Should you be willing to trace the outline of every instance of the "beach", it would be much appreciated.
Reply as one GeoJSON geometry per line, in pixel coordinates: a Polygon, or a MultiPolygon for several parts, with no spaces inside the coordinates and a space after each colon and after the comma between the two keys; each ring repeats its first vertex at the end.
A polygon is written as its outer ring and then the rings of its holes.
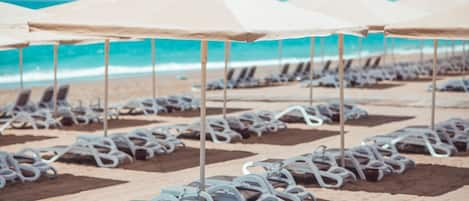
{"type": "MultiPolygon", "coordinates": [[[[53,163],[61,175],[49,187],[49,191],[40,193],[40,189],[46,188],[49,181],[45,180],[26,193],[13,189],[0,190],[0,200],[83,201],[113,201],[148,200],[159,194],[160,190],[165,187],[187,184],[199,178],[198,157],[199,142],[195,140],[184,140],[187,146],[185,151],[181,151],[149,161],[141,161],[113,169],[99,168],[93,166],[59,162],[53,163]]],[[[417,168],[405,174],[386,177],[380,182],[357,182],[336,190],[307,186],[307,190],[311,192],[321,200],[339,201],[345,200],[464,200],[469,190],[469,162],[467,154],[448,158],[436,158],[426,155],[406,154],[417,162],[417,168]]],[[[345,88],[345,99],[359,105],[378,121],[350,122],[345,125],[345,147],[357,146],[364,138],[386,133],[412,125],[430,125],[431,92],[426,91],[431,80],[425,79],[421,81],[386,81],[379,83],[386,87],[373,89],[345,88]]],[[[289,124],[288,128],[297,131],[278,135],[274,133],[245,143],[219,144],[207,142],[208,155],[207,176],[225,175],[236,176],[242,175],[243,163],[271,158],[286,158],[311,152],[321,145],[333,148],[339,147],[338,124],[325,124],[312,130],[303,124],[289,124]]],[[[228,90],[228,108],[244,109],[231,114],[239,114],[247,110],[257,111],[262,110],[278,111],[295,104],[307,104],[309,96],[309,89],[300,87],[299,82],[269,87],[228,90]]],[[[76,136],[85,134],[102,135],[100,128],[84,129],[79,127],[65,130],[49,129],[50,130],[8,129],[4,135],[13,136],[45,137],[49,138],[0,146],[2,150],[13,152],[26,147],[43,147],[72,144],[76,136]]],[[[109,97],[111,105],[117,105],[133,98],[151,97],[151,76],[110,79],[109,97]]],[[[452,117],[469,118],[469,98],[465,93],[437,92],[436,122],[442,121],[452,117]]],[[[192,122],[196,121],[198,116],[140,116],[122,116],[120,121],[128,121],[132,123],[111,126],[110,133],[125,132],[133,129],[192,122]]],[[[199,83],[200,73],[195,71],[182,73],[189,79],[185,80],[176,80],[176,74],[158,76],[158,96],[189,93],[197,97],[200,92],[191,92],[191,85],[199,83]]],[[[96,101],[103,93],[103,81],[85,81],[71,83],[70,102],[76,103],[81,99],[85,104],[91,100],[96,101]]],[[[338,89],[317,87],[313,89],[314,104],[337,99],[339,94],[338,89]]],[[[210,91],[207,95],[209,108],[222,107],[223,91],[210,91]]],[[[13,89],[0,91],[0,104],[13,102],[17,91],[13,89]]],[[[279,66],[259,67],[258,78],[280,70],[279,66]]],[[[220,78],[223,73],[220,69],[208,72],[208,80],[220,78]]],[[[38,100],[44,87],[33,87],[33,100],[38,100]]],[[[418,54],[401,56],[398,60],[418,60],[418,54]]],[[[454,78],[454,76],[439,76],[438,83],[454,78]]],[[[322,68],[319,62],[314,69],[322,68]]]]}

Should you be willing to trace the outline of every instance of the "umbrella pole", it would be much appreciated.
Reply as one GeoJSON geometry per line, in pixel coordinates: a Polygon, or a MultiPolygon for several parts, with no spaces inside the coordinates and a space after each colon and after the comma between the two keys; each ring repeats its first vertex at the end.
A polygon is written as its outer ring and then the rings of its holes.
{"type": "Polygon", "coordinates": [[[59,47],[57,43],[55,44],[54,45],[53,53],[54,55],[54,84],[54,114],[57,114],[57,110],[58,110],[57,106],[57,102],[58,94],[57,95],[58,89],[57,73],[58,65],[58,47],[59,47]]]}
{"type": "Polygon", "coordinates": [[[463,80],[466,76],[466,52],[465,48],[466,44],[466,41],[462,41],[462,47],[463,51],[462,49],[463,55],[462,57],[463,61],[463,70],[462,68],[463,80]]]}
{"type": "Polygon", "coordinates": [[[104,136],[107,136],[108,134],[108,80],[109,52],[109,39],[106,39],[104,44],[105,54],[104,59],[105,57],[104,76],[105,77],[104,84],[104,118],[103,122],[104,136]]]}
{"type": "Polygon", "coordinates": [[[225,53],[224,58],[225,56],[224,77],[224,84],[223,99],[224,97],[223,106],[223,118],[226,118],[227,108],[227,91],[228,79],[227,74],[230,57],[230,41],[225,41],[225,45],[224,43],[225,49],[225,53]]]}
{"type": "Polygon", "coordinates": [[[359,66],[362,67],[362,39],[363,41],[362,37],[358,37],[358,52],[359,66]]]}
{"type": "Polygon", "coordinates": [[[24,88],[23,83],[23,48],[20,48],[18,49],[19,53],[19,65],[20,81],[20,89],[23,89],[24,88]]]}
{"type": "Polygon", "coordinates": [[[339,91],[340,98],[340,137],[341,157],[341,163],[342,167],[345,167],[345,162],[344,149],[345,145],[344,132],[344,121],[345,123],[344,116],[344,72],[343,53],[344,49],[343,48],[343,35],[344,34],[340,33],[338,39],[339,44],[338,48],[339,56],[339,72],[340,92],[339,91]]]}
{"type": "Polygon", "coordinates": [[[424,45],[424,40],[421,40],[420,43],[420,64],[423,65],[424,61],[424,51],[423,53],[424,45]]]}
{"type": "Polygon", "coordinates": [[[453,39],[451,42],[451,56],[454,57],[455,55],[455,42],[453,39]]]}
{"type": "Polygon", "coordinates": [[[323,65],[324,67],[325,57],[325,37],[320,37],[321,49],[321,65],[323,65]]]}
{"type": "Polygon", "coordinates": [[[156,50],[155,39],[152,38],[151,41],[151,50],[152,68],[152,94],[154,109],[155,114],[157,114],[156,107],[157,102],[156,97],[156,50]]]}
{"type": "Polygon", "coordinates": [[[201,121],[200,127],[201,125],[200,132],[200,185],[201,183],[200,188],[201,191],[205,190],[205,160],[206,152],[205,154],[206,128],[206,74],[207,60],[207,56],[208,44],[206,40],[202,40],[201,43],[201,92],[200,119],[201,117],[200,123],[201,121]]]}
{"type": "Polygon", "coordinates": [[[393,66],[395,66],[396,63],[395,62],[394,46],[395,39],[393,38],[391,38],[391,58],[393,66]]]}
{"type": "Polygon", "coordinates": [[[310,82],[309,91],[309,103],[311,107],[313,104],[313,87],[312,83],[314,76],[314,69],[313,71],[314,65],[314,58],[315,38],[313,35],[310,40],[310,67],[309,78],[310,82]]]}
{"type": "Polygon", "coordinates": [[[387,48],[387,39],[385,35],[383,37],[383,66],[387,65],[386,64],[387,48]]]}
{"type": "Polygon", "coordinates": [[[279,64],[279,68],[283,67],[282,66],[282,55],[283,57],[282,53],[283,49],[282,51],[283,47],[282,40],[278,40],[278,54],[279,64]]]}
{"type": "Polygon", "coordinates": [[[438,57],[437,59],[438,51],[438,40],[434,40],[434,46],[433,63],[433,67],[432,74],[433,72],[432,79],[432,100],[431,119],[431,127],[433,131],[435,128],[435,109],[436,91],[436,83],[437,67],[437,63],[438,57]]]}

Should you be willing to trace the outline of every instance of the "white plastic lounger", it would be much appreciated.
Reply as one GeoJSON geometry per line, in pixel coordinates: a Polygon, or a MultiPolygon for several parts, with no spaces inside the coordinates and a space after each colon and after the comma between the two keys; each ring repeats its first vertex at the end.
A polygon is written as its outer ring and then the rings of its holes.
{"type": "Polygon", "coordinates": [[[154,197],[149,201],[198,201],[202,200],[207,201],[214,201],[208,192],[202,191],[198,188],[187,186],[176,186],[178,187],[163,188],[158,196],[154,197]]]}
{"type": "Polygon", "coordinates": [[[7,152],[0,152],[0,174],[6,182],[13,182],[17,181],[26,182],[33,182],[39,179],[41,175],[41,171],[37,168],[30,165],[22,164],[15,160],[11,154],[7,152]]]}
{"type": "MultiPolygon", "coordinates": [[[[229,143],[238,140],[242,140],[242,135],[231,129],[228,122],[226,120],[219,118],[209,118],[205,121],[207,121],[207,128],[206,126],[207,138],[216,143],[229,143]]],[[[182,137],[198,139],[200,138],[200,121],[195,123],[187,126],[186,127],[178,126],[179,133],[178,137],[182,137]]]]}
{"type": "MultiPolygon", "coordinates": [[[[311,193],[307,192],[302,186],[298,186],[295,181],[294,178],[288,170],[284,168],[281,164],[264,163],[259,165],[265,165],[261,167],[266,171],[259,175],[263,176],[271,185],[274,190],[276,195],[281,198],[285,198],[289,200],[298,200],[302,201],[305,200],[316,201],[315,196],[311,193]]],[[[244,175],[253,175],[247,170],[251,167],[257,166],[253,163],[249,162],[244,165],[242,170],[244,175]]]]}
{"type": "Polygon", "coordinates": [[[283,121],[288,122],[291,120],[295,122],[299,120],[304,122],[309,126],[314,127],[322,125],[324,121],[325,122],[329,121],[329,118],[323,116],[317,108],[313,106],[313,107],[306,106],[300,105],[295,105],[289,107],[275,116],[275,120],[276,119],[283,121]]]}
{"type": "Polygon", "coordinates": [[[44,162],[49,163],[54,162],[59,159],[66,154],[72,154],[82,156],[91,156],[95,161],[98,167],[110,168],[117,167],[121,162],[128,161],[132,162],[133,160],[131,156],[119,150],[111,138],[93,135],[81,135],[76,138],[76,142],[71,145],[67,146],[60,146],[44,148],[36,149],[29,149],[29,151],[36,153],[38,157],[41,157],[44,162]],[[49,154],[53,156],[48,159],[43,158],[41,154],[49,154]]]}
{"type": "Polygon", "coordinates": [[[386,164],[393,169],[393,173],[402,174],[409,169],[414,168],[415,168],[416,165],[414,161],[408,158],[403,156],[396,152],[389,150],[383,149],[375,145],[368,144],[364,144],[350,149],[354,151],[355,152],[365,155],[374,160],[377,160],[382,162],[386,164]]]}
{"type": "Polygon", "coordinates": [[[442,142],[438,134],[431,130],[427,128],[406,128],[394,132],[389,134],[376,136],[365,139],[363,143],[373,143],[382,148],[391,150],[395,152],[405,151],[412,152],[426,152],[430,153],[433,157],[448,157],[452,155],[457,149],[453,146],[442,142]]]}
{"type": "MultiPolygon", "coordinates": [[[[344,150],[345,158],[345,168],[351,171],[357,175],[361,180],[376,181],[381,181],[386,174],[390,174],[392,171],[391,167],[390,167],[383,162],[375,160],[367,155],[356,152],[352,150],[348,149],[344,150]]],[[[327,149],[324,145],[317,150],[313,154],[313,160],[321,162],[321,160],[328,161],[332,163],[336,162],[334,165],[338,166],[341,158],[341,149],[327,149]]]]}

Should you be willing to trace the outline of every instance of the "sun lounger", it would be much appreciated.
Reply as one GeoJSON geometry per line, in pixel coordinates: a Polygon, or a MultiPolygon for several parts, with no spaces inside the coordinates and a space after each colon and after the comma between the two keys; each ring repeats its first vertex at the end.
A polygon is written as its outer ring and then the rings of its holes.
{"type": "MultiPolygon", "coordinates": [[[[385,175],[392,173],[392,168],[381,161],[374,159],[368,155],[362,154],[349,149],[344,149],[345,161],[345,168],[354,173],[358,177],[363,180],[372,181],[378,181],[382,180],[385,175]]],[[[340,164],[341,158],[341,149],[328,149],[323,146],[322,149],[318,149],[314,154],[313,158],[318,161],[322,160],[329,161],[336,161],[337,165],[340,164]],[[319,156],[316,159],[315,156],[319,156]]]]}
{"type": "Polygon", "coordinates": [[[272,74],[264,79],[268,83],[275,83],[284,82],[288,82],[288,73],[290,65],[289,63],[286,63],[282,68],[280,73],[276,74],[272,74]]]}
{"type": "Polygon", "coordinates": [[[299,74],[296,78],[296,80],[300,81],[304,80],[308,80],[310,79],[311,63],[312,62],[307,62],[301,73],[299,73],[299,74]]]}
{"type": "Polygon", "coordinates": [[[156,147],[155,152],[157,154],[168,154],[174,152],[178,146],[182,146],[185,147],[185,144],[183,142],[176,138],[176,136],[171,134],[166,128],[162,127],[154,127],[156,128],[148,129],[137,129],[130,132],[133,135],[139,136],[145,139],[145,141],[148,141],[153,143],[157,143],[159,146],[156,147]]]}
{"type": "Polygon", "coordinates": [[[30,103],[31,89],[26,89],[19,92],[18,96],[14,104],[6,107],[7,108],[3,111],[2,118],[0,122],[4,124],[0,127],[0,134],[6,129],[10,126],[14,128],[24,128],[30,126],[35,129],[41,128],[58,127],[62,126],[60,122],[52,116],[52,114],[47,110],[38,108],[34,105],[30,103]]]}
{"type": "Polygon", "coordinates": [[[249,173],[248,168],[253,167],[257,167],[270,168],[268,167],[279,165],[289,171],[296,181],[301,181],[305,183],[316,183],[325,188],[339,188],[346,184],[344,183],[356,181],[356,178],[354,174],[348,170],[337,166],[336,161],[326,161],[324,160],[316,161],[317,156],[310,154],[300,156],[291,158],[285,160],[279,159],[270,159],[258,162],[249,162],[245,164],[243,171],[245,174],[249,173]]]}
{"type": "Polygon", "coordinates": [[[210,194],[205,191],[200,191],[200,189],[195,187],[185,186],[176,186],[178,187],[163,188],[158,196],[154,197],[149,201],[198,201],[202,200],[207,201],[214,201],[214,200],[210,194]]]}
{"type": "MultiPolygon", "coordinates": [[[[456,79],[450,80],[442,84],[439,84],[436,89],[439,91],[446,91],[459,92],[463,92],[468,93],[469,91],[469,79],[461,78],[463,79],[456,79]]],[[[432,90],[432,86],[430,85],[429,84],[428,91],[430,91],[432,90]]]]}
{"type": "Polygon", "coordinates": [[[157,154],[165,153],[165,148],[161,144],[157,142],[153,135],[142,132],[130,132],[128,133],[116,133],[109,136],[115,144],[119,150],[124,152],[130,155],[135,159],[147,160],[153,158],[157,154]]]}
{"type": "Polygon", "coordinates": [[[68,146],[58,146],[45,148],[35,149],[30,149],[30,151],[35,152],[37,156],[42,158],[43,161],[47,163],[51,163],[56,161],[62,157],[67,154],[71,154],[75,156],[90,157],[95,161],[98,167],[111,168],[116,167],[120,164],[128,161],[132,162],[133,161],[132,157],[124,152],[120,151],[114,142],[111,138],[107,137],[92,135],[82,135],[77,137],[75,143],[68,146]],[[49,158],[44,158],[44,156],[52,156],[49,158]]]}
{"type": "Polygon", "coordinates": [[[26,182],[33,182],[37,180],[38,180],[41,175],[41,173],[39,169],[35,168],[32,166],[18,163],[13,157],[10,153],[1,151],[3,152],[0,152],[0,174],[8,183],[8,181],[13,182],[17,181],[26,182]]]}
{"type": "Polygon", "coordinates": [[[315,107],[313,106],[295,105],[289,107],[276,115],[275,118],[284,122],[304,122],[309,126],[316,127],[314,126],[319,126],[326,122],[330,121],[331,120],[327,117],[321,114],[321,112],[315,107]]]}
{"type": "MultiPolygon", "coordinates": [[[[206,125],[206,136],[208,140],[211,140],[216,143],[228,143],[242,139],[242,135],[231,129],[228,122],[221,118],[208,118],[206,125]]],[[[200,139],[200,121],[189,125],[175,125],[178,127],[179,133],[178,137],[196,139],[200,139]]]]}
{"type": "Polygon", "coordinates": [[[301,76],[303,73],[304,62],[300,62],[297,66],[295,70],[294,70],[292,74],[288,75],[288,81],[292,81],[297,80],[297,77],[301,76]]]}
{"type": "Polygon", "coordinates": [[[448,157],[452,155],[456,152],[456,148],[449,144],[443,143],[438,134],[431,130],[427,128],[406,128],[384,135],[380,135],[368,138],[363,141],[366,143],[372,143],[384,149],[387,149],[396,152],[428,153],[435,157],[448,157]]]}
{"type": "MultiPolygon", "coordinates": [[[[242,201],[247,200],[278,201],[283,200],[275,194],[275,190],[265,178],[259,175],[249,174],[251,175],[247,175],[238,177],[226,176],[218,176],[210,177],[206,179],[206,192],[210,194],[214,200],[225,200],[242,201]]],[[[197,181],[192,183],[188,186],[195,187],[199,187],[201,183],[197,181]]]]}
{"type": "Polygon", "coordinates": [[[382,162],[392,168],[393,173],[399,174],[403,174],[407,170],[415,167],[416,165],[414,161],[391,150],[384,149],[375,145],[369,144],[362,144],[364,145],[357,146],[352,148],[353,151],[367,156],[373,160],[377,160],[382,162]]]}
{"type": "Polygon", "coordinates": [[[453,118],[436,124],[435,129],[436,133],[440,136],[441,140],[445,143],[451,144],[455,147],[456,147],[458,151],[469,151],[469,121],[466,121],[462,119],[453,118]]]}
{"type": "Polygon", "coordinates": [[[297,185],[293,176],[281,163],[276,164],[272,163],[260,163],[256,164],[252,162],[247,162],[243,167],[243,175],[253,175],[249,172],[249,168],[252,167],[259,166],[263,168],[265,172],[257,174],[262,176],[269,182],[272,187],[276,191],[275,195],[285,200],[316,200],[313,194],[310,193],[305,190],[304,187],[297,185]]]}
{"type": "MultiPolygon", "coordinates": [[[[326,117],[331,120],[337,122],[339,121],[340,113],[340,105],[337,101],[333,101],[326,104],[321,104],[317,105],[318,110],[321,114],[321,115],[326,117]]],[[[344,115],[345,121],[350,120],[354,120],[366,117],[368,116],[368,114],[366,110],[360,108],[356,105],[349,103],[344,103],[344,115]]]]}

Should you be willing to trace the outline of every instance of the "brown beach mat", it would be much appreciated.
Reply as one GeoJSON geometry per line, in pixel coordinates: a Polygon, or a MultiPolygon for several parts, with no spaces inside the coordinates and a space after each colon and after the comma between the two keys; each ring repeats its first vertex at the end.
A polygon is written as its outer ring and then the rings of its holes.
{"type": "Polygon", "coordinates": [[[42,136],[24,135],[17,135],[3,134],[5,135],[0,135],[0,147],[14,144],[22,144],[28,142],[45,140],[55,138],[57,137],[42,136]]]}
{"type": "MultiPolygon", "coordinates": [[[[410,80],[394,80],[397,82],[430,82],[432,81],[432,77],[421,77],[416,79],[410,80]]],[[[438,78],[435,80],[442,80],[442,78],[438,78]]]]}
{"type": "MultiPolygon", "coordinates": [[[[200,111],[198,108],[197,110],[183,111],[178,111],[167,113],[162,113],[158,114],[159,116],[168,117],[183,117],[188,118],[199,117],[200,115],[200,111]]],[[[206,115],[219,115],[223,114],[223,109],[220,107],[207,107],[206,110],[206,115]]],[[[227,114],[232,113],[238,112],[252,110],[248,108],[227,108],[227,114]]]]}
{"type": "MultiPolygon", "coordinates": [[[[370,127],[374,127],[394,122],[404,121],[416,118],[413,116],[403,116],[383,115],[379,115],[371,114],[366,117],[354,120],[349,120],[344,123],[347,125],[353,126],[370,127]]],[[[334,124],[338,124],[338,122],[334,122],[334,124]]]]}
{"type": "Polygon", "coordinates": [[[107,187],[122,184],[128,182],[123,181],[81,176],[76,176],[69,174],[62,174],[54,179],[43,178],[38,181],[29,183],[24,183],[18,182],[13,184],[9,183],[2,189],[0,189],[0,201],[32,201],[65,195],[78,193],[84,191],[107,187]]]}
{"type": "MultiPolygon", "coordinates": [[[[195,167],[199,166],[199,148],[184,147],[186,148],[178,148],[174,153],[158,155],[148,160],[134,160],[132,164],[127,160],[117,167],[118,168],[140,171],[155,172],[171,172],[195,167]]],[[[215,149],[206,149],[206,164],[210,164],[232,160],[248,157],[256,155],[255,153],[243,151],[231,151],[215,149]]],[[[70,154],[66,154],[57,161],[59,162],[68,163],[91,166],[98,166],[92,156],[83,156],[83,157],[70,154]]]]}
{"type": "MultiPolygon", "coordinates": [[[[120,119],[116,120],[109,120],[108,123],[108,128],[111,129],[118,129],[122,128],[133,127],[144,126],[152,124],[162,123],[162,121],[139,120],[137,120],[139,119],[120,119]]],[[[94,132],[98,131],[103,130],[103,124],[101,123],[91,123],[93,124],[85,125],[79,125],[65,126],[61,129],[64,130],[69,131],[86,132],[94,132]]]]}
{"type": "Polygon", "coordinates": [[[257,135],[252,135],[248,138],[241,141],[238,143],[247,144],[258,144],[279,145],[284,145],[286,146],[291,145],[295,145],[314,141],[333,136],[339,135],[341,132],[324,130],[312,129],[308,129],[288,128],[277,132],[269,133],[265,134],[258,138],[257,135]]]}
{"type": "Polygon", "coordinates": [[[368,85],[367,85],[363,87],[355,86],[357,87],[352,87],[350,88],[361,89],[366,89],[377,90],[381,90],[393,88],[397,87],[404,86],[404,84],[398,83],[376,83],[378,84],[368,85]]]}
{"type": "Polygon", "coordinates": [[[401,175],[389,175],[379,182],[369,182],[357,181],[357,182],[345,185],[341,190],[354,191],[361,191],[377,193],[404,194],[420,196],[438,196],[458,189],[469,184],[469,168],[464,168],[427,164],[417,164],[417,167],[408,171],[401,175]]]}
{"type": "MultiPolygon", "coordinates": [[[[200,149],[196,148],[187,147],[178,149],[174,152],[169,154],[159,155],[151,159],[147,160],[139,160],[129,164],[125,164],[119,167],[120,168],[139,171],[156,172],[171,172],[195,167],[199,167],[199,150],[200,149]]],[[[206,149],[206,164],[211,164],[244,158],[256,155],[255,153],[243,151],[231,151],[216,149],[206,149]]]]}

